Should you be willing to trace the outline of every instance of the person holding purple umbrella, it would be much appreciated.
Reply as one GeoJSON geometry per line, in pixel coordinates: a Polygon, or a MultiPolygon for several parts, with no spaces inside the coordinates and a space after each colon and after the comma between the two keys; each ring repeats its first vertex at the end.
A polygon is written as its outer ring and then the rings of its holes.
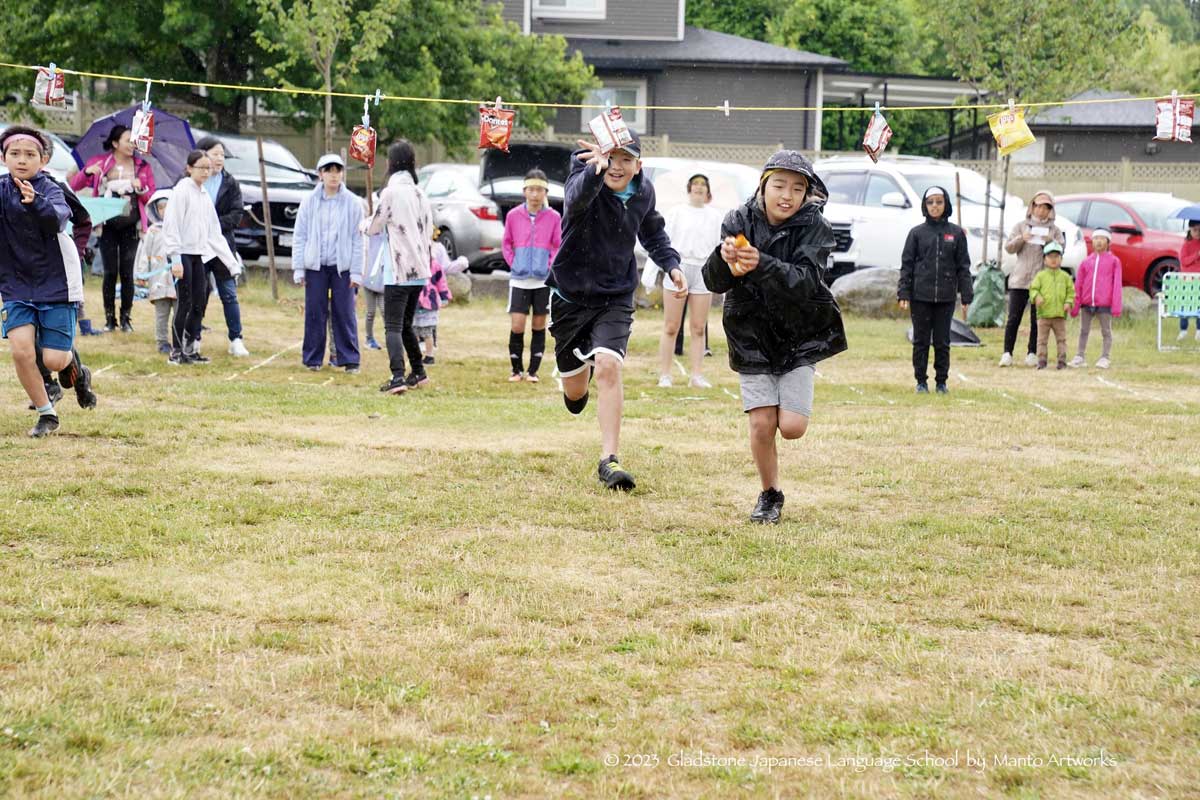
{"type": "Polygon", "coordinates": [[[127,214],[106,221],[101,228],[100,245],[104,266],[102,290],[106,317],[106,330],[112,332],[117,326],[115,307],[115,288],[119,278],[121,286],[120,327],[123,332],[132,332],[131,313],[135,290],[133,269],[140,233],[146,229],[146,203],[156,188],[151,164],[136,153],[128,127],[116,124],[108,133],[103,144],[104,152],[88,160],[82,170],[70,178],[69,185],[75,192],[89,187],[95,196],[125,197],[131,205],[127,214]]]}

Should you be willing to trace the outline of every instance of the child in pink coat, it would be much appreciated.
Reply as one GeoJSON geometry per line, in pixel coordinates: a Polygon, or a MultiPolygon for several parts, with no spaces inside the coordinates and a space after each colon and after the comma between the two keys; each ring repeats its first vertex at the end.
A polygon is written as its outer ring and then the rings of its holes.
{"type": "Polygon", "coordinates": [[[1075,368],[1086,366],[1085,354],[1092,320],[1098,319],[1102,336],[1102,355],[1096,363],[1097,368],[1106,369],[1110,366],[1110,355],[1112,339],[1111,328],[1112,318],[1121,316],[1122,309],[1122,265],[1119,259],[1110,252],[1110,235],[1106,229],[1096,229],[1092,235],[1093,253],[1083,260],[1075,275],[1075,301],[1071,316],[1080,316],[1080,330],[1077,353],[1068,366],[1075,368]]]}

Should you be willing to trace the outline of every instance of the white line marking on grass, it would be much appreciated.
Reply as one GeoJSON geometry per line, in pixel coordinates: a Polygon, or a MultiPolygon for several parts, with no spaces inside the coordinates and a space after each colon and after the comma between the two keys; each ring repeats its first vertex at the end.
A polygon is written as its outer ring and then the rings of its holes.
{"type": "Polygon", "coordinates": [[[960,371],[958,374],[958,378],[964,382],[968,382],[969,383],[973,381],[960,371]]]}
{"type": "Polygon", "coordinates": [[[321,386],[325,386],[330,384],[334,382],[334,378],[332,376],[327,379],[327,380],[320,384],[321,386]]]}
{"type": "MultiPolygon", "coordinates": [[[[1000,389],[995,388],[981,384],[985,390],[995,393],[1007,400],[1014,402],[1023,402],[1021,400],[1000,389]]],[[[1034,401],[1023,401],[1025,402],[1046,414],[1054,414],[1050,409],[1034,401]]],[[[975,383],[975,381],[959,371],[958,375],[959,379],[967,383],[975,383]]]]}
{"type": "Polygon", "coordinates": [[[144,376],[144,378],[148,379],[157,377],[159,373],[155,372],[144,376]]]}
{"type": "Polygon", "coordinates": [[[1185,404],[1179,401],[1165,399],[1152,394],[1139,391],[1108,380],[1100,376],[1096,376],[1097,380],[1102,384],[1138,397],[1143,397],[1157,402],[1172,403],[1184,409],[1188,408],[1185,404]]]}
{"type": "Polygon", "coordinates": [[[678,369],[684,378],[688,378],[690,376],[681,363],[678,358],[673,359],[674,364],[678,369]]]}
{"type": "Polygon", "coordinates": [[[1052,412],[1047,408],[1036,402],[1030,401],[1030,405],[1047,414],[1052,414],[1052,412]]]}
{"type": "Polygon", "coordinates": [[[295,343],[274,354],[244,371],[230,375],[226,380],[232,380],[240,376],[243,376],[269,363],[281,355],[302,345],[301,340],[295,343]]]}
{"type": "Polygon", "coordinates": [[[92,375],[99,375],[104,373],[114,368],[117,364],[112,364],[95,371],[92,375]]]}
{"type": "Polygon", "coordinates": [[[722,391],[727,395],[737,401],[741,399],[738,396],[731,392],[726,388],[722,387],[722,391]]]}

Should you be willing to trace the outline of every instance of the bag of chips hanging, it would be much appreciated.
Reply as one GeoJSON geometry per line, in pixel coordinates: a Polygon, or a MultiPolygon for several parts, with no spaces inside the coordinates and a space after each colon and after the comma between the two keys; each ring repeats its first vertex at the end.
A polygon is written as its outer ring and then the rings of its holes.
{"type": "Polygon", "coordinates": [[[131,124],[130,135],[136,149],[144,154],[148,154],[152,146],[154,135],[154,114],[153,110],[144,111],[139,108],[134,114],[131,124]]]}
{"type": "Polygon", "coordinates": [[[509,142],[512,136],[516,111],[492,106],[479,106],[480,122],[480,137],[478,147],[484,149],[496,149],[509,153],[509,142]]]}
{"type": "Polygon", "coordinates": [[[1025,113],[1023,108],[1002,110],[987,117],[991,131],[997,143],[1001,156],[1006,156],[1035,142],[1035,138],[1025,121],[1025,113]]]}
{"type": "Polygon", "coordinates": [[[356,125],[352,131],[348,153],[349,157],[365,164],[369,167],[373,167],[376,153],[377,135],[376,131],[371,127],[363,125],[356,125]]]}
{"type": "Polygon", "coordinates": [[[1174,141],[1192,143],[1191,130],[1194,117],[1195,103],[1194,99],[1183,99],[1173,96],[1156,100],[1156,131],[1154,139],[1161,141],[1174,141]]]}
{"type": "Polygon", "coordinates": [[[886,120],[877,109],[872,115],[862,142],[862,147],[873,162],[878,162],[879,157],[886,148],[892,136],[892,131],[886,120]]]}
{"type": "Polygon", "coordinates": [[[51,65],[51,67],[38,67],[35,80],[35,87],[31,102],[34,106],[53,108],[60,108],[65,106],[65,74],[51,65]]]}
{"type": "Polygon", "coordinates": [[[619,107],[614,106],[589,121],[589,127],[593,136],[600,146],[602,154],[607,154],[627,144],[632,143],[633,139],[628,127],[622,117],[619,107]]]}

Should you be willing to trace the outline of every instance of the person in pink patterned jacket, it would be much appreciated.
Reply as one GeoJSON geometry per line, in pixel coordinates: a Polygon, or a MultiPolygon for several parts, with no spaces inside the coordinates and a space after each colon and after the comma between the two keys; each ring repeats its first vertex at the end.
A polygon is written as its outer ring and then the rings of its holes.
{"type": "Polygon", "coordinates": [[[1075,368],[1086,366],[1085,354],[1092,320],[1098,319],[1102,335],[1102,354],[1095,366],[1104,369],[1109,368],[1112,339],[1111,328],[1112,318],[1122,314],[1122,263],[1110,250],[1110,236],[1107,230],[1097,229],[1092,234],[1093,253],[1083,260],[1075,274],[1075,301],[1071,316],[1080,316],[1081,320],[1077,354],[1068,366],[1075,368]]]}
{"type": "Polygon", "coordinates": [[[527,201],[506,214],[502,251],[510,270],[509,312],[511,320],[509,348],[511,366],[510,383],[525,380],[536,383],[545,345],[545,330],[549,313],[550,291],[546,284],[550,268],[561,245],[561,216],[547,202],[549,183],[545,173],[538,169],[531,169],[525,177],[522,191],[527,201]],[[527,375],[523,364],[524,332],[530,311],[533,317],[530,344],[530,360],[527,375]]]}

